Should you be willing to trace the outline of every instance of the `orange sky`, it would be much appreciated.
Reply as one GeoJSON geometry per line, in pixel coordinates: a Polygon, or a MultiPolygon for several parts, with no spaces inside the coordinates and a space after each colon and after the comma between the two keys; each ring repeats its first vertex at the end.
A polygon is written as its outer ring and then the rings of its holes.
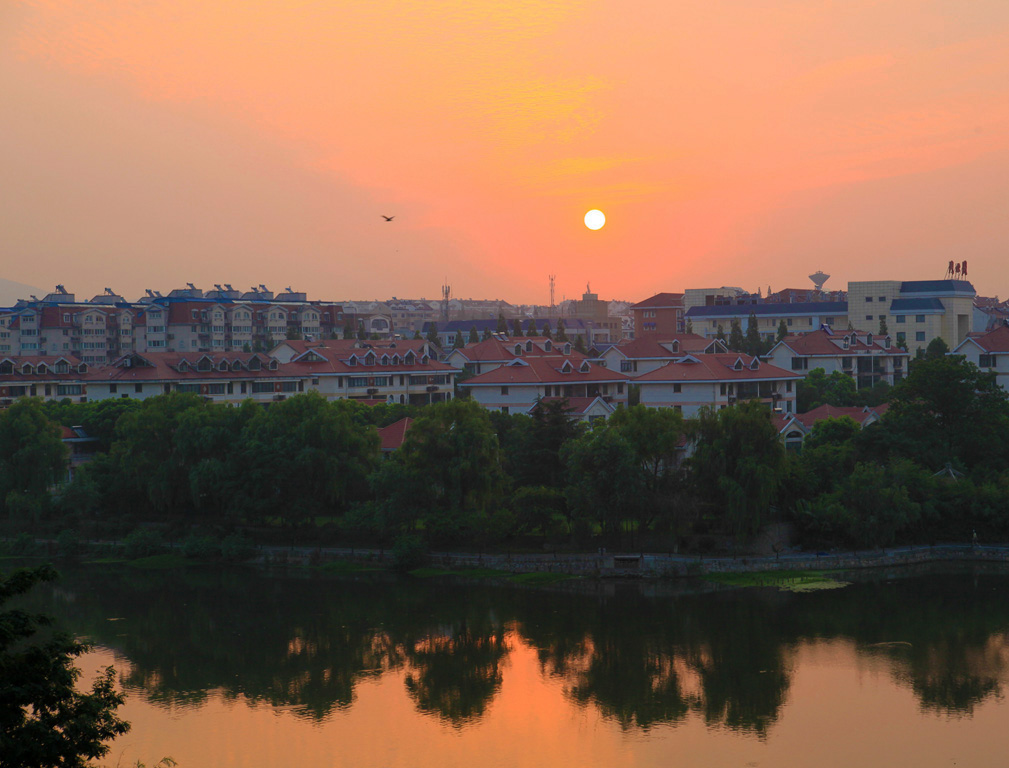
{"type": "Polygon", "coordinates": [[[57,281],[87,298],[109,285],[133,300],[147,287],[164,291],[184,283],[291,286],[318,298],[435,297],[446,275],[456,296],[547,302],[547,274],[557,274],[558,297],[579,295],[588,280],[600,295],[638,300],[658,291],[721,285],[803,287],[818,267],[833,276],[826,287],[843,287],[847,280],[940,278],[949,259],[966,260],[979,293],[1009,296],[1009,4],[1002,0],[843,0],[707,0],[432,0],[128,2],[37,0],[0,5],[0,277],[49,289],[57,281]],[[607,227],[592,233],[581,222],[589,207],[607,212],[607,227]]]}

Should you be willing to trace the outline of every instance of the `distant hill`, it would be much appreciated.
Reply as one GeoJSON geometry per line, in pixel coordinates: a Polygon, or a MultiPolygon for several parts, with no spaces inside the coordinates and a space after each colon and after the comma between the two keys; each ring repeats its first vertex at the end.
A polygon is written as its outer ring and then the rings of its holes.
{"type": "Polygon", "coordinates": [[[48,291],[36,287],[7,280],[0,278],[0,307],[8,307],[12,305],[19,299],[26,299],[33,294],[41,298],[48,291]]]}

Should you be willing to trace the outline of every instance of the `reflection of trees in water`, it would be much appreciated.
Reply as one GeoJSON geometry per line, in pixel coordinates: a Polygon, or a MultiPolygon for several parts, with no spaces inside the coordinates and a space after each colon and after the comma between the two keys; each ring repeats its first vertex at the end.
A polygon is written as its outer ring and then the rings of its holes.
{"type": "Polygon", "coordinates": [[[542,673],[563,681],[568,698],[581,706],[592,706],[627,729],[679,723],[694,712],[708,723],[762,735],[776,721],[789,690],[793,649],[802,642],[851,637],[862,653],[885,658],[898,684],[912,688],[924,709],[969,714],[978,703],[1000,694],[1009,669],[1009,653],[1004,633],[1009,624],[1009,604],[999,598],[1006,577],[944,577],[855,586],[827,593],[798,595],[752,590],[654,599],[622,587],[609,596],[547,593],[543,591],[375,578],[317,579],[215,571],[137,573],[86,569],[69,576],[48,597],[47,612],[67,616],[69,626],[130,658],[125,684],[164,706],[198,706],[212,693],[290,708],[298,715],[317,720],[354,702],[359,681],[402,669],[406,688],[418,709],[460,726],[482,717],[500,690],[508,652],[505,628],[514,627],[519,639],[536,649],[542,673]]]}
{"type": "Polygon", "coordinates": [[[476,626],[464,620],[449,631],[425,636],[407,644],[405,653],[409,660],[409,670],[405,678],[406,687],[421,712],[438,715],[458,727],[482,716],[493,697],[499,691],[502,680],[502,665],[508,650],[502,626],[485,621],[476,626]]]}
{"type": "Polygon", "coordinates": [[[776,718],[791,677],[784,660],[786,645],[774,625],[766,622],[765,599],[754,595],[726,610],[726,595],[708,595],[703,598],[683,599],[660,607],[654,602],[624,594],[617,599],[598,601],[594,610],[584,604],[572,605],[570,616],[555,610],[548,620],[521,624],[521,633],[538,651],[542,671],[566,681],[569,698],[582,705],[593,703],[605,716],[613,718],[625,729],[681,722],[691,711],[702,713],[706,723],[762,733],[776,718]]]}

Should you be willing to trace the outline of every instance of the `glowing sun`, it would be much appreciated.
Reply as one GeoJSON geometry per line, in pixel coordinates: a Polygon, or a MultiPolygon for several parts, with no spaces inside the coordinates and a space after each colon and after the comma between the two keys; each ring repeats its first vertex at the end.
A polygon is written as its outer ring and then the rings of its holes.
{"type": "Polygon", "coordinates": [[[605,214],[596,208],[587,212],[584,217],[584,222],[586,227],[592,230],[599,230],[605,225],[606,219],[605,214]]]}

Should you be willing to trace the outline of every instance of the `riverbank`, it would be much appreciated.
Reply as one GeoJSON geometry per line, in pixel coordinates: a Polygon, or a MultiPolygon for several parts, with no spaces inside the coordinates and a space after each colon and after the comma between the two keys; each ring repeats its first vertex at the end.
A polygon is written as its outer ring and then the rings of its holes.
{"type": "MultiPolygon", "coordinates": [[[[758,573],[772,571],[840,571],[949,562],[975,562],[1009,564],[1009,546],[981,546],[966,544],[944,544],[932,546],[912,546],[870,551],[803,553],[790,553],[767,557],[707,557],[648,553],[536,554],[431,552],[427,556],[427,567],[450,570],[488,569],[512,574],[525,573],[548,573],[597,578],[638,578],[653,579],[691,577],[731,573],[758,573]]],[[[394,558],[389,550],[350,548],[263,547],[257,549],[257,562],[270,565],[309,563],[314,564],[341,561],[390,568],[394,558]]]]}

